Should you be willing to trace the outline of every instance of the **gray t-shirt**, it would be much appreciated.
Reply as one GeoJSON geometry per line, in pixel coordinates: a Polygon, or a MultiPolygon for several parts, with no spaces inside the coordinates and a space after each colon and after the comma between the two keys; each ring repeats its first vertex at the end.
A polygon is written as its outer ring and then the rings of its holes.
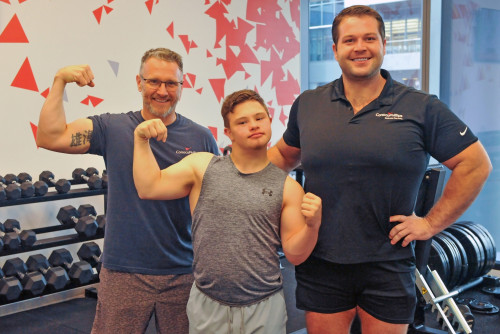
{"type": "Polygon", "coordinates": [[[271,163],[258,173],[244,174],[237,170],[230,156],[220,157],[214,156],[205,172],[198,202],[194,211],[192,228],[194,257],[193,268],[196,285],[205,294],[218,302],[231,306],[247,306],[265,299],[282,288],[282,278],[277,251],[280,246],[280,223],[284,185],[287,174],[271,163]]]}

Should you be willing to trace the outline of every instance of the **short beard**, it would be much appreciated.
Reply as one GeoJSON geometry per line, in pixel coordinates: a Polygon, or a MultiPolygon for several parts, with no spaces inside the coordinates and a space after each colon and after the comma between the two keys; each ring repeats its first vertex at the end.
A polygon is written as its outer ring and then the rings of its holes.
{"type": "Polygon", "coordinates": [[[175,105],[173,105],[166,111],[162,113],[157,112],[150,104],[147,107],[150,113],[160,118],[165,118],[171,114],[175,111],[175,105]]]}

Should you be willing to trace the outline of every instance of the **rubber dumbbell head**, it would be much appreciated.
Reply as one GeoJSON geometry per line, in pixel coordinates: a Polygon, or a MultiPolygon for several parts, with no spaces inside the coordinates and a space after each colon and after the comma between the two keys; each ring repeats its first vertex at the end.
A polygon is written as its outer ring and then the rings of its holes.
{"type": "Polygon", "coordinates": [[[90,168],[87,169],[87,171],[82,169],[83,168],[76,168],[72,173],[72,175],[73,179],[77,182],[86,182],[90,190],[91,189],[101,189],[102,187],[102,181],[98,174],[97,170],[90,168]],[[88,174],[87,172],[88,171],[92,174],[88,174]]]}
{"type": "Polygon", "coordinates": [[[15,200],[21,198],[22,193],[20,187],[15,184],[7,184],[5,179],[1,176],[0,177],[0,186],[4,189],[6,196],[7,199],[11,200],[15,200]]]}
{"type": "Polygon", "coordinates": [[[46,287],[47,283],[44,277],[41,273],[37,272],[28,272],[27,266],[20,258],[16,257],[7,260],[2,268],[2,269],[6,276],[13,276],[17,277],[20,281],[23,287],[23,291],[30,296],[38,296],[42,294],[46,287]]]}
{"type": "Polygon", "coordinates": [[[78,211],[72,205],[68,205],[61,208],[58,213],[56,218],[61,224],[66,225],[72,225],[80,236],[81,235],[88,237],[94,236],[97,232],[98,227],[98,223],[90,216],[80,217],[78,211]]]}
{"type": "Polygon", "coordinates": [[[21,242],[20,238],[17,233],[13,232],[7,232],[3,224],[0,224],[0,235],[2,242],[3,247],[8,250],[17,250],[21,247],[21,242]]]}
{"type": "Polygon", "coordinates": [[[48,191],[48,186],[46,182],[42,181],[37,181],[33,183],[32,182],[32,176],[27,173],[23,172],[17,175],[18,181],[18,182],[22,184],[28,182],[33,184],[34,188],[34,195],[37,196],[44,196],[48,191]]]}
{"type": "Polygon", "coordinates": [[[40,254],[33,254],[35,255],[30,255],[26,261],[26,263],[28,270],[33,272],[37,271],[41,272],[44,276],[47,282],[47,287],[52,291],[58,291],[64,289],[70,280],[66,270],[59,266],[50,267],[50,265],[47,259],[44,255],[40,254]]]}
{"type": "Polygon", "coordinates": [[[83,204],[78,207],[78,212],[80,216],[81,217],[86,216],[90,216],[97,222],[98,228],[98,232],[104,232],[106,223],[106,216],[104,215],[97,215],[97,213],[94,207],[90,204],[83,204]]]}
{"type": "Polygon", "coordinates": [[[15,232],[19,236],[22,246],[27,247],[32,247],[35,243],[37,240],[36,234],[34,231],[30,230],[22,230],[21,232],[21,227],[19,221],[15,219],[7,219],[4,223],[3,225],[5,229],[5,231],[10,232],[15,232]]]}
{"type": "Polygon", "coordinates": [[[82,244],[80,248],[77,252],[77,254],[80,260],[82,260],[86,261],[90,263],[92,267],[96,267],[100,261],[101,250],[97,243],[93,242],[87,242],[83,244],[82,244]]]}
{"type": "Polygon", "coordinates": [[[22,292],[23,288],[20,281],[15,277],[6,277],[0,268],[0,301],[5,302],[11,302],[17,300],[20,296],[22,292]]]}
{"type": "Polygon", "coordinates": [[[21,184],[18,181],[18,179],[16,175],[12,174],[8,174],[3,177],[7,185],[8,184],[14,184],[18,186],[21,190],[21,197],[27,198],[28,197],[33,197],[35,193],[35,189],[32,183],[30,182],[25,182],[21,184]]]}
{"type": "Polygon", "coordinates": [[[80,261],[73,263],[73,258],[71,254],[68,250],[64,248],[60,248],[53,251],[49,257],[49,263],[53,266],[61,266],[67,271],[68,275],[73,282],[78,285],[83,285],[87,284],[93,280],[94,274],[91,266],[88,262],[84,261],[80,261]]]}
{"type": "Polygon", "coordinates": [[[60,179],[56,181],[53,173],[49,171],[43,171],[39,176],[39,180],[44,182],[51,186],[55,187],[56,191],[61,194],[69,192],[71,188],[71,184],[68,180],[64,179],[60,179]]]}

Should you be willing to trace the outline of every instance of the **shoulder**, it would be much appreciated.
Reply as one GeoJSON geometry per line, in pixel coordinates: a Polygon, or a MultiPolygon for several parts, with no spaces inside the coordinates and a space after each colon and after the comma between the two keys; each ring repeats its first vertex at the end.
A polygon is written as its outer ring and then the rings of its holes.
{"type": "Polygon", "coordinates": [[[300,184],[290,176],[287,176],[284,185],[283,200],[285,204],[288,201],[295,201],[299,200],[302,201],[302,198],[305,192],[300,184]]]}

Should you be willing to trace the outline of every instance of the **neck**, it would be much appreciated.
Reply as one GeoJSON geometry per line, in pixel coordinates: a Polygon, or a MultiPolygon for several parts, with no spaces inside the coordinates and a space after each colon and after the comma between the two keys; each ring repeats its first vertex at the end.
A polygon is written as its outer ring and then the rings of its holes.
{"type": "Polygon", "coordinates": [[[244,150],[233,145],[232,152],[230,157],[237,168],[240,172],[247,174],[257,172],[265,168],[269,163],[267,156],[267,146],[263,149],[249,150],[244,150]]]}
{"type": "Polygon", "coordinates": [[[148,111],[147,112],[147,108],[143,108],[141,111],[141,115],[144,119],[145,120],[157,119],[161,119],[166,126],[170,125],[170,124],[174,123],[177,117],[175,110],[171,110],[173,111],[169,113],[166,116],[162,117],[155,115],[148,111]]]}
{"type": "Polygon", "coordinates": [[[354,114],[360,110],[378,97],[382,91],[386,81],[380,74],[373,77],[361,79],[351,78],[344,76],[342,77],[343,81],[344,88],[344,92],[347,99],[351,104],[354,110],[354,114]]]}

